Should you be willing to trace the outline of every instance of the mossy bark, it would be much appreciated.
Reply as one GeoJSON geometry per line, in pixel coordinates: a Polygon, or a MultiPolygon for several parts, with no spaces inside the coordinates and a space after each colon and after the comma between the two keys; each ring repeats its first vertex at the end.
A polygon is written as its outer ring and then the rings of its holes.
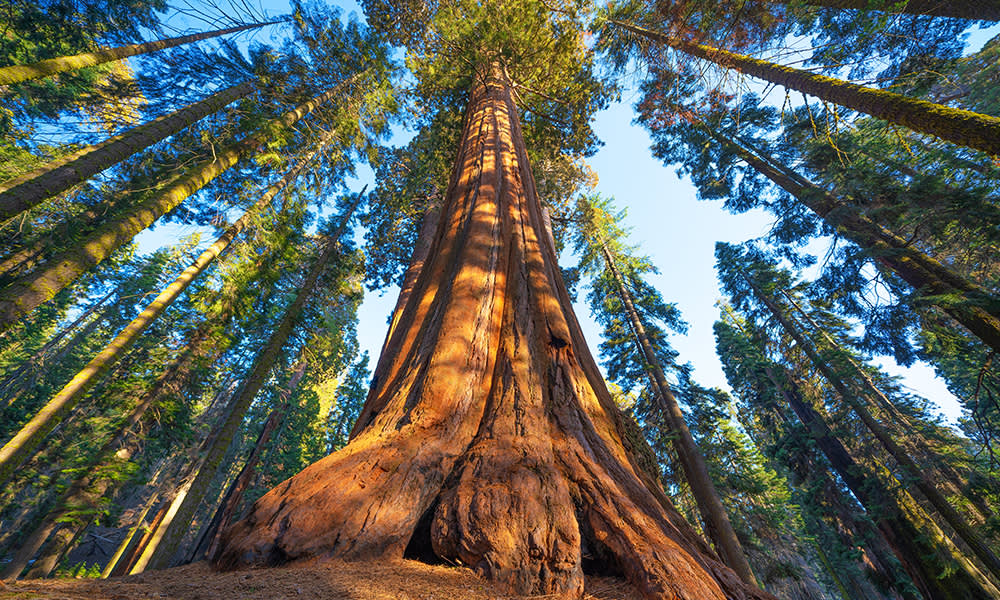
{"type": "Polygon", "coordinates": [[[749,150],[738,142],[723,136],[706,127],[706,131],[716,140],[730,147],[747,163],[794,197],[841,234],[871,254],[873,259],[895,272],[898,276],[994,350],[1000,353],[1000,300],[984,288],[954,272],[938,261],[915,248],[904,239],[885,229],[833,195],[819,188],[802,177],[749,150]]]}
{"type": "Polygon", "coordinates": [[[216,93],[205,99],[117,135],[99,144],[93,145],[46,164],[17,178],[0,184],[0,222],[13,217],[118,163],[231,103],[252,93],[255,89],[253,83],[245,82],[216,93]]]}
{"type": "Polygon", "coordinates": [[[162,569],[170,566],[184,536],[187,532],[195,512],[206,493],[253,400],[266,381],[292,331],[299,322],[306,302],[314,290],[327,264],[336,253],[339,237],[361,199],[361,194],[345,212],[337,231],[330,236],[325,246],[310,268],[294,299],[265,345],[255,359],[250,372],[242,384],[226,419],[217,429],[213,442],[207,449],[203,462],[160,540],[143,568],[162,569]]]}
{"type": "Polygon", "coordinates": [[[963,146],[982,151],[992,156],[1000,156],[1000,118],[934,103],[875,88],[871,88],[789,67],[670,36],[625,22],[610,20],[613,24],[634,34],[648,38],[688,54],[766,81],[805,93],[830,102],[963,146]]]}
{"type": "MultiPolygon", "coordinates": [[[[930,600],[993,599],[995,590],[986,580],[962,568],[951,568],[938,562],[949,553],[938,545],[943,535],[931,521],[924,522],[924,527],[937,530],[930,533],[916,528],[895,496],[887,492],[882,484],[856,461],[847,449],[833,434],[822,416],[804,400],[796,385],[788,378],[780,379],[772,373],[774,384],[793,412],[807,429],[819,448],[836,472],[867,511],[924,597],[930,600]]],[[[916,506],[911,498],[909,505],[916,506]]]]}
{"type": "Polygon", "coordinates": [[[143,331],[165,311],[195,279],[203,273],[249,223],[253,216],[261,210],[303,170],[319,150],[317,149],[291,169],[283,178],[267,189],[258,202],[233,224],[186,269],[170,284],[63,388],[6,444],[0,450],[0,482],[4,482],[15,468],[34,450],[43,439],[128,350],[139,338],[143,331]]]}
{"type": "MultiPolygon", "coordinates": [[[[54,296],[86,271],[104,260],[115,250],[129,241],[163,215],[174,209],[185,199],[201,189],[219,175],[247,156],[267,140],[271,126],[216,153],[214,157],[199,164],[161,192],[124,214],[101,226],[87,236],[80,244],[53,257],[36,270],[10,284],[0,292],[0,332],[15,321],[54,296]]],[[[320,105],[336,97],[340,87],[336,87],[312,99],[271,122],[273,127],[289,127],[320,105]]]]}
{"type": "Polygon", "coordinates": [[[16,65],[0,68],[0,86],[7,85],[49,76],[54,74],[98,65],[109,62],[203,40],[273,24],[281,21],[271,21],[244,25],[201,33],[95,51],[86,53],[43,60],[29,65],[16,65]]]}
{"type": "Polygon", "coordinates": [[[893,0],[805,0],[805,4],[840,9],[879,10],[895,13],[980,20],[1000,21],[1000,3],[996,0],[907,0],[900,2],[893,0]]]}
{"type": "MultiPolygon", "coordinates": [[[[779,306],[753,282],[749,278],[745,279],[755,295],[767,308],[785,331],[807,355],[810,360],[888,453],[896,461],[907,476],[943,520],[971,550],[989,572],[996,576],[1000,571],[1000,561],[982,538],[944,497],[929,479],[925,472],[872,415],[863,404],[848,388],[844,382],[822,358],[811,344],[787,317],[779,306]]],[[[983,584],[994,593],[1000,592],[985,580],[976,566],[956,556],[959,563],[970,573],[970,577],[987,582],[983,584]]]]}

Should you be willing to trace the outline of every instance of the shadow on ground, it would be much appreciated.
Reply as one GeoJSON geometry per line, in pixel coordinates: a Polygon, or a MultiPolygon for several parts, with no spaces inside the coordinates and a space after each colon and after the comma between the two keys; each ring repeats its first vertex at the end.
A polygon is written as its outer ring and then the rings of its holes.
{"type": "MultiPolygon", "coordinates": [[[[349,563],[333,561],[316,564],[298,564],[278,568],[217,573],[203,563],[108,580],[76,579],[29,580],[0,584],[0,600],[58,599],[63,600],[214,600],[218,599],[265,600],[520,600],[528,597],[505,596],[468,569],[427,564],[404,560],[384,563],[349,563]]],[[[586,600],[641,600],[623,579],[588,576],[586,600]]],[[[547,598],[551,596],[533,596],[530,598],[547,598]]]]}

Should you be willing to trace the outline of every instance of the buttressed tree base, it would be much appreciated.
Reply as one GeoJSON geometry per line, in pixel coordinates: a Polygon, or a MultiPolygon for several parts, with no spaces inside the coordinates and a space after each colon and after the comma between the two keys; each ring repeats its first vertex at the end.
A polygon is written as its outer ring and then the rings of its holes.
{"type": "Polygon", "coordinates": [[[556,254],[545,232],[517,116],[508,85],[489,68],[473,83],[456,165],[438,226],[411,287],[404,286],[367,400],[348,446],[308,467],[261,498],[246,517],[226,530],[216,564],[222,569],[271,565],[309,557],[367,560],[429,554],[470,567],[514,593],[582,596],[584,571],[624,574],[646,597],[699,600],[772,597],[742,582],[680,516],[660,489],[655,474],[641,467],[645,442],[626,426],[586,345],[557,266],[556,254]]]}

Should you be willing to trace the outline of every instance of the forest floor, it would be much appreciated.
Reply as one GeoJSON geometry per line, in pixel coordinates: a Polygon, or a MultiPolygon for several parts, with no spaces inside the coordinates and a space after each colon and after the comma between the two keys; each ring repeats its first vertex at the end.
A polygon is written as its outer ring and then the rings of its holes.
{"type": "MultiPolygon", "coordinates": [[[[415,561],[404,560],[387,563],[360,563],[326,562],[310,565],[291,565],[277,568],[221,573],[213,571],[205,562],[165,570],[106,580],[90,579],[55,579],[0,582],[0,600],[136,600],[157,599],[180,600],[321,600],[522,600],[528,597],[514,597],[500,593],[469,569],[427,564],[415,561]]],[[[640,596],[622,579],[605,577],[587,577],[585,600],[639,600],[640,596]]],[[[533,596],[530,598],[548,598],[552,596],[533,596]]]]}

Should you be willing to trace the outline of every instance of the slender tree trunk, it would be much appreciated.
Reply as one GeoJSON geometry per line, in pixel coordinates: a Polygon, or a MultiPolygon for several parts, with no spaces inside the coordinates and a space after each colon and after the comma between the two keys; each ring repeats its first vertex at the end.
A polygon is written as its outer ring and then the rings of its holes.
{"type": "Polygon", "coordinates": [[[71,483],[70,487],[60,496],[55,505],[20,545],[15,555],[0,574],[0,579],[17,577],[54,531],[55,535],[27,575],[30,578],[47,577],[55,566],[55,561],[51,558],[47,561],[42,557],[58,557],[67,543],[90,524],[91,520],[78,515],[72,522],[59,525],[72,512],[82,508],[92,510],[109,491],[114,482],[101,474],[97,467],[107,466],[111,461],[127,461],[135,453],[134,449],[126,446],[127,437],[152,406],[173,393],[178,393],[189,379],[196,359],[202,352],[207,340],[207,331],[197,330],[185,349],[143,396],[125,420],[118,428],[118,433],[95,453],[85,472],[71,483]]]}
{"type": "Polygon", "coordinates": [[[830,8],[868,10],[880,10],[885,12],[978,20],[1000,21],[1000,3],[995,0],[907,0],[903,2],[888,0],[805,0],[806,4],[830,8]]]}
{"type": "Polygon", "coordinates": [[[253,216],[262,209],[299,174],[318,152],[317,148],[288,172],[280,181],[268,188],[258,202],[239,219],[168,286],[58,393],[0,450],[0,483],[4,482],[13,470],[28,456],[44,437],[84,396],[87,392],[132,346],[144,330],[168,308],[172,303],[228,246],[247,225],[253,216]]]}
{"type": "MultiPolygon", "coordinates": [[[[120,203],[128,198],[128,192],[119,192],[112,195],[99,204],[88,208],[81,213],[59,223],[27,243],[12,244],[11,248],[0,263],[0,289],[4,288],[29,272],[53,254],[65,248],[61,247],[69,240],[86,236],[110,215],[114,216],[120,203]]],[[[163,188],[181,179],[179,175],[173,175],[165,182],[163,188]]]]}
{"type": "Polygon", "coordinates": [[[736,141],[726,138],[706,127],[706,131],[716,140],[729,146],[747,163],[794,197],[847,238],[871,254],[873,258],[890,269],[916,290],[927,296],[942,310],[951,316],[994,350],[1000,351],[1000,301],[982,287],[955,273],[939,262],[914,248],[904,240],[875,223],[838,199],[799,176],[752,152],[736,141]],[[951,298],[946,301],[935,298],[951,298]]]}
{"type": "MultiPolygon", "coordinates": [[[[18,319],[52,297],[88,269],[96,265],[163,215],[174,209],[186,198],[199,190],[268,140],[271,128],[267,127],[219,152],[211,159],[203,162],[166,189],[127,213],[105,224],[90,234],[77,247],[71,248],[52,258],[42,267],[6,287],[0,294],[0,330],[7,328],[18,319]]],[[[340,92],[339,85],[277,118],[271,124],[284,128],[289,127],[321,104],[335,98],[340,92]]],[[[0,461],[5,460],[0,450],[0,461]]]]}
{"type": "Polygon", "coordinates": [[[632,297],[605,241],[599,240],[605,264],[615,280],[619,295],[625,307],[638,348],[645,360],[647,370],[655,386],[661,409],[667,418],[674,436],[673,443],[708,533],[724,563],[731,568],[749,585],[758,585],[716,489],[703,456],[688,428],[679,405],[671,390],[659,361],[646,333],[645,328],[634,305],[632,297]]]}
{"type": "Polygon", "coordinates": [[[844,382],[822,358],[815,349],[787,317],[778,305],[748,277],[743,277],[758,298],[768,309],[786,332],[790,335],[845,402],[849,405],[865,426],[899,465],[937,512],[989,571],[996,577],[1000,577],[1000,561],[981,537],[947,500],[927,477],[926,473],[871,414],[861,401],[849,390],[844,382]]]}
{"type": "Polygon", "coordinates": [[[255,503],[248,516],[225,531],[217,564],[222,567],[273,564],[314,556],[363,560],[429,553],[466,565],[517,594],[551,594],[578,599],[583,593],[583,547],[593,559],[595,569],[622,571],[647,597],[710,600],[771,597],[747,584],[715,558],[710,548],[669,504],[654,476],[637,467],[641,436],[629,437],[623,418],[610,397],[577,323],[551,247],[544,241],[541,214],[509,85],[494,68],[475,73],[453,175],[432,247],[378,364],[376,377],[350,443],[276,487],[255,503]]]}
{"type": "Polygon", "coordinates": [[[29,65],[17,65],[0,68],[0,85],[8,85],[49,76],[54,74],[98,65],[109,62],[220,36],[279,23],[284,21],[272,21],[250,24],[218,30],[101,50],[86,53],[43,60],[29,65]]]}
{"type": "Polygon", "coordinates": [[[161,140],[189,126],[200,119],[253,92],[255,88],[253,82],[245,82],[216,93],[205,99],[117,135],[99,144],[89,146],[62,158],[50,162],[24,175],[0,185],[0,222],[13,217],[45,200],[62,192],[161,140]]]}
{"type": "Polygon", "coordinates": [[[156,506],[159,495],[155,490],[147,500],[134,523],[104,567],[101,574],[102,579],[125,574],[127,570],[123,572],[121,568],[131,555],[133,555],[140,538],[137,537],[149,512],[156,506]]]}
{"type": "Polygon", "coordinates": [[[207,451],[203,462],[169,525],[165,529],[161,539],[144,568],[161,569],[171,566],[171,562],[191,524],[195,511],[205,495],[254,398],[263,386],[283,347],[300,319],[307,300],[314,290],[321,275],[327,264],[336,252],[340,235],[350,220],[353,212],[362,199],[363,191],[345,212],[335,233],[329,237],[325,247],[310,269],[295,298],[286,311],[281,321],[256,359],[250,372],[244,381],[234,401],[234,408],[219,428],[214,441],[207,451]]]}
{"type": "Polygon", "coordinates": [[[205,451],[212,446],[219,432],[218,424],[226,420],[236,406],[234,391],[230,380],[223,384],[202,416],[203,424],[210,424],[210,431],[200,444],[189,446],[187,450],[176,457],[177,471],[174,480],[178,484],[171,486],[159,486],[155,494],[164,500],[164,505],[142,539],[119,569],[122,574],[133,574],[142,572],[145,568],[184,499],[194,478],[203,464],[205,451]]]}
{"type": "Polygon", "coordinates": [[[206,558],[212,559],[218,550],[222,531],[230,525],[242,500],[244,493],[249,487],[256,473],[256,469],[271,438],[289,409],[289,399],[306,371],[307,363],[303,360],[295,369],[287,387],[282,391],[283,401],[271,411],[267,418],[250,455],[237,476],[227,489],[209,524],[201,534],[201,541],[195,546],[194,551],[186,562],[192,562],[206,558]]]}
{"type": "Polygon", "coordinates": [[[65,353],[77,346],[85,337],[89,335],[102,319],[104,305],[117,291],[113,289],[102,298],[93,303],[70,324],[65,327],[56,335],[0,382],[0,409],[4,409],[13,404],[19,396],[34,385],[38,373],[48,362],[57,363],[65,353]],[[88,323],[79,331],[52,357],[50,353],[69,335],[86,322],[88,323]]]}
{"type": "Polygon", "coordinates": [[[874,404],[884,410],[890,421],[896,423],[901,430],[897,434],[905,444],[931,463],[930,468],[937,473],[935,478],[953,494],[962,495],[969,502],[980,521],[985,522],[994,515],[993,509],[980,496],[963,491],[969,479],[957,471],[926,436],[920,431],[909,416],[900,411],[890,399],[882,392],[869,375],[850,355],[842,351],[837,343],[785,290],[781,290],[782,295],[811,328],[821,335],[839,363],[853,372],[868,396],[874,400],[874,404]]]}
{"type": "Polygon", "coordinates": [[[814,96],[827,101],[963,146],[979,150],[993,156],[1000,155],[1000,118],[961,109],[953,108],[875,88],[871,88],[707,46],[690,42],[675,36],[670,36],[621,21],[609,20],[615,25],[634,34],[665,44],[675,49],[727,68],[814,96]]]}
{"type": "MultiPolygon", "coordinates": [[[[804,400],[795,385],[786,377],[783,382],[774,372],[768,372],[769,376],[778,391],[784,398],[793,412],[806,427],[819,448],[833,468],[870,515],[923,595],[930,600],[988,598],[993,598],[996,590],[985,577],[974,575],[964,569],[942,572],[942,568],[934,563],[934,556],[940,552],[923,532],[917,530],[905,515],[905,511],[892,496],[885,492],[884,487],[858,464],[843,445],[832,433],[821,415],[804,400]]],[[[927,526],[934,527],[933,522],[928,521],[927,526]]],[[[936,537],[944,537],[940,532],[936,537]]]]}

